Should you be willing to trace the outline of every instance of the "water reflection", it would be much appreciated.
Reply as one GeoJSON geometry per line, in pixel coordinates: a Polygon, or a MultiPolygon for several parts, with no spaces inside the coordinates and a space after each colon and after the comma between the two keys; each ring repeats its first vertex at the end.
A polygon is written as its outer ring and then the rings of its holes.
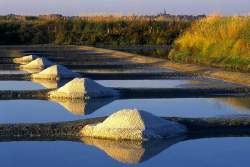
{"type": "Polygon", "coordinates": [[[91,145],[96,147],[103,151],[109,156],[118,161],[124,163],[135,164],[143,162],[155,156],[172,145],[184,140],[186,136],[182,136],[182,137],[167,139],[169,140],[155,140],[143,142],[141,141],[121,141],[109,140],[90,138],[83,138],[81,139],[84,144],[91,145]]]}
{"type": "Polygon", "coordinates": [[[34,83],[30,81],[18,81],[12,80],[14,81],[0,81],[0,90],[34,90],[43,89],[45,88],[41,85],[36,83],[34,83]]]}
{"type": "Polygon", "coordinates": [[[250,109],[250,98],[245,98],[242,97],[238,98],[224,98],[221,100],[228,104],[232,106],[237,107],[241,110],[244,110],[249,111],[250,109]]]}
{"type": "Polygon", "coordinates": [[[26,74],[27,72],[20,70],[0,70],[0,75],[4,75],[15,74],[26,74]]]}
{"type": "Polygon", "coordinates": [[[43,71],[40,69],[32,69],[20,68],[20,70],[25,72],[33,74],[33,73],[37,73],[43,71]]]}
{"type": "Polygon", "coordinates": [[[250,98],[231,98],[232,101],[246,102],[237,104],[227,102],[227,98],[179,98],[175,99],[112,99],[92,99],[85,101],[59,100],[53,99],[49,100],[0,100],[0,123],[36,123],[60,121],[70,121],[89,118],[107,116],[121,109],[128,108],[135,108],[147,111],[157,116],[174,117],[200,118],[233,116],[248,115],[250,114],[250,108],[247,110],[247,105],[250,98]]]}
{"type": "Polygon", "coordinates": [[[32,78],[31,80],[33,81],[31,82],[38,83],[48,89],[54,89],[58,88],[62,86],[68,82],[70,81],[68,80],[58,80],[60,81],[54,80],[38,79],[32,78]]]}
{"type": "Polygon", "coordinates": [[[208,79],[198,78],[196,79],[187,79],[177,80],[173,79],[169,80],[114,80],[97,80],[97,82],[105,86],[112,87],[116,87],[135,88],[213,88],[218,88],[222,87],[223,88],[227,86],[229,87],[236,86],[236,85],[230,83],[226,83],[222,81],[214,79],[208,79]]]}
{"type": "MultiPolygon", "coordinates": [[[[200,118],[202,117],[206,118],[211,117],[215,117],[243,115],[250,115],[250,109],[243,109],[233,105],[229,104],[223,100],[227,98],[168,98],[161,99],[119,99],[106,106],[101,108],[94,113],[87,117],[100,117],[109,115],[118,110],[126,108],[135,108],[147,111],[158,116],[175,117],[200,118]]],[[[236,100],[239,98],[231,98],[236,100]]],[[[249,100],[250,98],[245,98],[249,100]]]]}
{"type": "Polygon", "coordinates": [[[65,108],[69,112],[79,116],[82,115],[86,115],[90,114],[94,112],[100,108],[110,103],[114,100],[116,99],[112,98],[103,98],[101,99],[88,99],[84,100],[70,99],[50,99],[50,100],[59,104],[65,108]]]}
{"type": "Polygon", "coordinates": [[[97,80],[98,83],[105,86],[110,87],[116,87],[133,88],[169,88],[178,87],[181,85],[187,84],[189,80],[114,80],[116,81],[110,80],[97,80]]]}
{"type": "Polygon", "coordinates": [[[1,165],[7,167],[15,167],[22,166],[29,167],[38,166],[36,167],[53,166],[67,167],[78,166],[93,166],[91,167],[106,166],[118,167],[131,166],[123,163],[134,163],[134,166],[146,167],[151,166],[163,166],[165,163],[172,167],[199,166],[203,166],[207,167],[211,166],[216,167],[224,166],[231,167],[239,166],[244,167],[248,167],[250,162],[249,160],[250,148],[250,137],[232,137],[228,138],[207,138],[192,140],[181,139],[165,144],[157,140],[158,144],[150,143],[146,146],[142,144],[110,143],[109,142],[85,141],[86,145],[78,142],[62,141],[24,141],[0,142],[0,147],[1,165]],[[87,144],[93,145],[105,151],[104,152],[97,150],[87,144]],[[105,153],[114,157],[105,156],[105,153]],[[148,158],[144,158],[146,154],[148,158]]]}

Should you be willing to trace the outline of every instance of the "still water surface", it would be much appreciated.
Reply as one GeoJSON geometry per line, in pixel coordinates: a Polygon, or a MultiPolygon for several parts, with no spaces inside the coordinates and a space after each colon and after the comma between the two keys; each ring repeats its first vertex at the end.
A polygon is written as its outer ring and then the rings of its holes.
{"type": "Polygon", "coordinates": [[[121,109],[128,108],[136,108],[147,111],[156,115],[161,116],[194,117],[192,118],[204,117],[227,116],[246,115],[250,115],[250,111],[249,98],[185,98],[178,98],[176,99],[140,99],[118,100],[109,99],[103,100],[77,101],[72,101],[68,100],[62,101],[33,100],[0,100],[0,123],[38,122],[67,121],[94,117],[107,116],[121,109]]]}
{"type": "MultiPolygon", "coordinates": [[[[184,86],[189,84],[192,83],[192,80],[116,80],[115,82],[111,80],[97,80],[97,82],[105,86],[110,87],[117,87],[134,88],[169,88],[184,87],[184,86]]],[[[201,81],[197,81],[196,84],[201,83],[199,84],[203,83],[201,81]]],[[[195,82],[194,84],[191,85],[195,85],[195,82]]]]}
{"type": "MultiPolygon", "coordinates": [[[[194,80],[114,80],[116,81],[110,80],[96,80],[96,82],[104,86],[109,87],[114,87],[133,88],[196,88],[209,87],[232,86],[232,84],[227,84],[223,82],[216,80],[211,80],[213,79],[207,80],[198,79],[194,80]]],[[[70,81],[70,79],[58,81],[50,80],[32,79],[32,81],[17,81],[13,80],[9,81],[0,81],[0,90],[31,90],[47,88],[49,89],[53,88],[57,88],[62,86],[68,82],[70,81]]]]}
{"type": "Polygon", "coordinates": [[[7,75],[12,74],[27,74],[27,72],[19,70],[0,70],[0,75],[4,75],[9,74],[7,75]]]}
{"type": "Polygon", "coordinates": [[[41,85],[36,83],[34,83],[30,81],[0,81],[0,90],[34,90],[43,89],[45,88],[41,85]]]}
{"type": "MultiPolygon", "coordinates": [[[[125,166],[136,166],[140,167],[163,166],[180,167],[193,166],[208,167],[212,166],[216,167],[223,166],[231,167],[238,166],[244,167],[249,165],[250,141],[250,137],[230,138],[216,138],[189,140],[185,136],[166,140],[157,140],[147,143],[125,142],[119,142],[106,140],[90,139],[84,139],[80,142],[62,141],[18,141],[10,142],[0,141],[0,147],[1,165],[7,167],[15,167],[19,166],[26,167],[31,167],[35,166],[39,167],[50,166],[58,167],[85,166],[112,166],[116,167],[125,166]]],[[[111,113],[123,108],[139,108],[160,116],[198,117],[202,117],[249,115],[250,111],[249,98],[180,98],[178,99],[142,99],[120,100],[109,99],[103,100],[97,100],[84,102],[80,101],[63,101],[59,102],[42,100],[4,100],[0,101],[0,123],[18,123],[25,122],[27,123],[76,120],[85,118],[110,115],[111,113]]]]}
{"type": "Polygon", "coordinates": [[[143,146],[133,147],[123,145],[120,143],[113,143],[109,145],[105,141],[87,142],[86,143],[62,141],[45,141],[41,142],[37,141],[33,142],[1,142],[0,147],[1,165],[7,167],[17,167],[21,166],[26,167],[42,167],[46,166],[61,167],[84,166],[90,166],[94,167],[101,166],[111,166],[115,167],[126,166],[151,167],[156,166],[187,167],[185,166],[208,167],[219,167],[223,166],[232,167],[238,166],[245,167],[249,167],[250,141],[250,137],[242,137],[240,138],[214,138],[190,140],[178,140],[159,145],[152,144],[151,146],[143,146]]]}

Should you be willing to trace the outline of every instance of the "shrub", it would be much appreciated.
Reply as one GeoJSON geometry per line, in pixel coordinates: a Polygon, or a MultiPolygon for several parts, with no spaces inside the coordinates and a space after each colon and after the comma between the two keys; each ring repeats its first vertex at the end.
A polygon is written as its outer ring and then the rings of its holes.
{"type": "Polygon", "coordinates": [[[60,44],[93,45],[126,45],[124,46],[133,45],[170,45],[180,33],[189,26],[192,20],[182,19],[171,19],[160,21],[154,19],[141,17],[88,17],[84,18],[78,17],[53,17],[50,19],[46,19],[42,17],[27,18],[20,16],[22,18],[10,17],[0,17],[0,44],[45,44],[49,43],[60,44]]]}

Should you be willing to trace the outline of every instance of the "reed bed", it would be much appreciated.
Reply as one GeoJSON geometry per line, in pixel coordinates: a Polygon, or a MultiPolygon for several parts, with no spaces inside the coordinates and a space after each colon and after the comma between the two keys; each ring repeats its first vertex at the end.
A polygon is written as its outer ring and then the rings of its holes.
{"type": "Polygon", "coordinates": [[[207,17],[200,20],[194,22],[190,28],[184,33],[174,42],[174,46],[169,55],[170,59],[175,61],[188,63],[192,63],[210,66],[220,67],[232,70],[250,72],[250,16],[228,16],[212,15],[207,17]]]}

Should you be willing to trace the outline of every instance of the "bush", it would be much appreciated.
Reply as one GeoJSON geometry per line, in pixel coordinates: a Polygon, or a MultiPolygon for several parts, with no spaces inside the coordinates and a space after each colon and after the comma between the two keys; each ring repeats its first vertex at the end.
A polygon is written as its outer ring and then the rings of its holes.
{"type": "Polygon", "coordinates": [[[123,46],[134,45],[170,45],[180,33],[190,25],[191,20],[183,19],[170,19],[162,21],[158,21],[154,19],[139,17],[116,18],[94,17],[87,18],[69,17],[58,17],[50,19],[45,19],[41,17],[36,17],[28,18],[23,16],[21,19],[13,17],[0,17],[0,44],[45,44],[49,43],[53,44],[66,44],[89,45],[109,45],[118,46],[125,45],[123,46]]]}

